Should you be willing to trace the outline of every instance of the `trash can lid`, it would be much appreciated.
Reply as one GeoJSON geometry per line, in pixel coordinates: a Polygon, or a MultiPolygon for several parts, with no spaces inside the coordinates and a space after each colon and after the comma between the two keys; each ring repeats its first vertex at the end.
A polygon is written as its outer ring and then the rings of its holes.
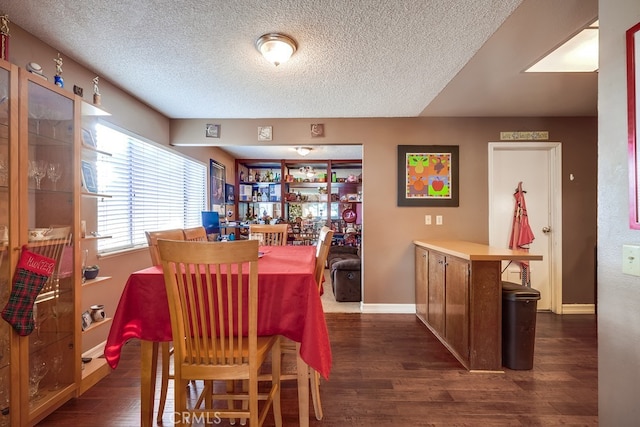
{"type": "Polygon", "coordinates": [[[520,300],[540,300],[540,292],[537,290],[523,285],[502,281],[502,298],[505,300],[509,300],[513,301],[520,300]]]}

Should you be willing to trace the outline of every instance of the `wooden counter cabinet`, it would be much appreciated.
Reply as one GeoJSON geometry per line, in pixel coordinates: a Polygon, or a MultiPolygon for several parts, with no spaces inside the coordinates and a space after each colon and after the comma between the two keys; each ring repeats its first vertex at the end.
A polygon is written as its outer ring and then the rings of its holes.
{"type": "Polygon", "coordinates": [[[502,369],[501,340],[502,311],[501,268],[501,259],[541,259],[541,257],[521,251],[502,250],[468,242],[429,242],[415,241],[415,277],[416,313],[429,329],[461,363],[466,369],[497,371],[502,369]]]}

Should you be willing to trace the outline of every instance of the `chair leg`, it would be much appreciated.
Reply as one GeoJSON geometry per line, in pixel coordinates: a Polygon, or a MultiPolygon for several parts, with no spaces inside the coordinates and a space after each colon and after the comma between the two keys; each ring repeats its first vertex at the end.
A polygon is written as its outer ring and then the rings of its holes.
{"type": "MultiPolygon", "coordinates": [[[[280,383],[281,375],[281,341],[279,341],[272,350],[272,382],[275,382],[276,391],[273,397],[272,406],[273,413],[276,427],[282,427],[281,395],[281,381],[280,383]]],[[[273,383],[271,387],[274,387],[273,383]]]]}
{"type": "Polygon", "coordinates": [[[157,416],[157,423],[161,425],[167,396],[168,384],[169,377],[170,355],[170,342],[162,342],[161,345],[162,361],[161,384],[160,396],[159,405],[157,416]]]}
{"type": "Polygon", "coordinates": [[[317,420],[322,420],[323,416],[322,404],[321,403],[319,385],[320,387],[320,374],[316,371],[310,368],[311,394],[314,408],[315,416],[317,420]]]}

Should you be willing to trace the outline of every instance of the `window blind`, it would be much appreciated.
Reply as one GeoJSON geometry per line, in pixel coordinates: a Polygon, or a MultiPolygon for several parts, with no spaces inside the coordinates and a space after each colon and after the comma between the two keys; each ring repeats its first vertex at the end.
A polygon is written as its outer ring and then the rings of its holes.
{"type": "Polygon", "coordinates": [[[201,213],[206,207],[206,165],[171,151],[159,145],[139,139],[126,132],[106,124],[96,125],[97,149],[113,154],[109,156],[100,156],[97,162],[98,193],[112,196],[98,199],[97,213],[98,217],[98,234],[112,238],[98,240],[98,253],[104,253],[124,250],[146,244],[145,231],[191,227],[201,225],[201,213]]]}

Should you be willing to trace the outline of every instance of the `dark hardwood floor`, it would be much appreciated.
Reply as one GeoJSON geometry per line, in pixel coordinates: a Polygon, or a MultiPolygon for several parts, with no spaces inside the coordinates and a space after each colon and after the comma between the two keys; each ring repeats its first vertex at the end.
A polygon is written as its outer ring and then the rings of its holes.
{"type": "MultiPolygon", "coordinates": [[[[349,314],[327,313],[326,317],[332,343],[333,365],[330,381],[322,381],[321,391],[325,419],[316,421],[311,407],[310,426],[336,427],[341,426],[508,426],[598,425],[596,315],[559,315],[538,312],[534,368],[527,371],[506,370],[502,373],[472,373],[465,370],[414,315],[388,314],[349,314]]],[[[43,426],[91,425],[133,427],[139,425],[139,342],[131,341],[125,347],[121,363],[113,373],[80,397],[69,402],[38,425],[43,426]]],[[[295,382],[285,382],[282,389],[283,421],[284,426],[297,426],[297,399],[295,382]]],[[[171,425],[173,407],[171,390],[162,425],[171,425]]],[[[273,419],[268,416],[265,425],[273,426],[273,419]]]]}

